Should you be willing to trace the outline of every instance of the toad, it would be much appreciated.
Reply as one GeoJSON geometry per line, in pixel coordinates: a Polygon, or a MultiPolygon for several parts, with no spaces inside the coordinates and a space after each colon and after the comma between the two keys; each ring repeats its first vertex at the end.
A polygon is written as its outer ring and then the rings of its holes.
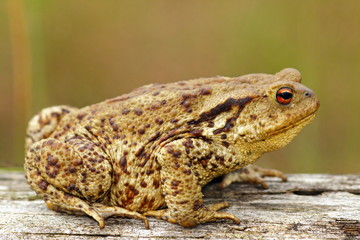
{"type": "Polygon", "coordinates": [[[75,214],[86,214],[95,219],[102,229],[105,225],[105,218],[115,215],[142,220],[148,228],[147,215],[189,227],[219,219],[228,219],[239,224],[239,219],[233,215],[219,210],[228,206],[225,201],[209,206],[204,206],[203,202],[202,187],[216,177],[230,173],[224,180],[221,186],[226,186],[235,181],[249,180],[266,186],[262,176],[275,176],[287,179],[281,172],[259,168],[251,164],[263,154],[283,147],[291,141],[305,125],[311,122],[319,106],[319,100],[310,89],[301,84],[301,74],[297,70],[289,68],[274,74],[251,74],[233,78],[225,77],[211,77],[165,84],[151,84],[138,88],[127,94],[79,109],[67,106],[58,106],[46,108],[30,120],[27,130],[25,168],[27,181],[31,187],[45,202],[49,209],[75,214]]]}

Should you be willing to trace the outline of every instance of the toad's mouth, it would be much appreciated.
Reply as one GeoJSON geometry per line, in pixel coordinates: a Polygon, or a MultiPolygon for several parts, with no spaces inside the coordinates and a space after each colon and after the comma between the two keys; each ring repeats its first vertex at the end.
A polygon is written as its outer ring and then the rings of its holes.
{"type": "Polygon", "coordinates": [[[316,110],[308,115],[302,118],[297,121],[286,126],[276,130],[269,133],[269,136],[275,136],[279,134],[283,133],[291,129],[295,129],[299,128],[300,131],[301,129],[301,128],[308,124],[314,119],[316,112],[316,110]]]}

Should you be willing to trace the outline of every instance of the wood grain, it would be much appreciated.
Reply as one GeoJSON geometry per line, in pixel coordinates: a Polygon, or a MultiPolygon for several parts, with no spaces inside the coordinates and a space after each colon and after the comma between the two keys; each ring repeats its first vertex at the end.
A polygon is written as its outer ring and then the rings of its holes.
{"type": "Polygon", "coordinates": [[[47,209],[43,201],[37,198],[35,193],[31,191],[26,183],[22,173],[0,172],[0,239],[113,239],[121,237],[125,239],[232,239],[360,239],[360,175],[340,175],[304,174],[288,175],[289,181],[285,183],[272,179],[268,179],[269,189],[263,190],[247,184],[234,184],[223,190],[219,189],[217,182],[204,187],[205,203],[214,203],[225,200],[229,202],[230,206],[226,211],[234,214],[241,219],[240,226],[226,221],[204,224],[192,229],[188,229],[162,221],[150,218],[150,230],[145,229],[143,223],[135,220],[113,217],[107,219],[105,228],[101,230],[93,219],[86,216],[78,216],[55,212],[47,209]]]}

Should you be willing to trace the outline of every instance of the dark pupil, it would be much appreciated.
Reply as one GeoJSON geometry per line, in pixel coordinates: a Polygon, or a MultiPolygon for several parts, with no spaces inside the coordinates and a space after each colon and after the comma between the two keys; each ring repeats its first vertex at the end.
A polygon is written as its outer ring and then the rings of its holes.
{"type": "Polygon", "coordinates": [[[289,92],[283,92],[278,95],[284,99],[288,99],[292,98],[293,94],[289,92]]]}

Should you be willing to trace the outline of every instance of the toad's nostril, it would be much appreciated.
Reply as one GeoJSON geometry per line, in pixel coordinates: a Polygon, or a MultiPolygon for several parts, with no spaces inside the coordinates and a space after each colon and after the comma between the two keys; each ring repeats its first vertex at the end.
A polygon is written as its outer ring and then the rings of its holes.
{"type": "Polygon", "coordinates": [[[309,92],[305,92],[304,96],[306,97],[310,97],[311,95],[311,93],[309,92]]]}

